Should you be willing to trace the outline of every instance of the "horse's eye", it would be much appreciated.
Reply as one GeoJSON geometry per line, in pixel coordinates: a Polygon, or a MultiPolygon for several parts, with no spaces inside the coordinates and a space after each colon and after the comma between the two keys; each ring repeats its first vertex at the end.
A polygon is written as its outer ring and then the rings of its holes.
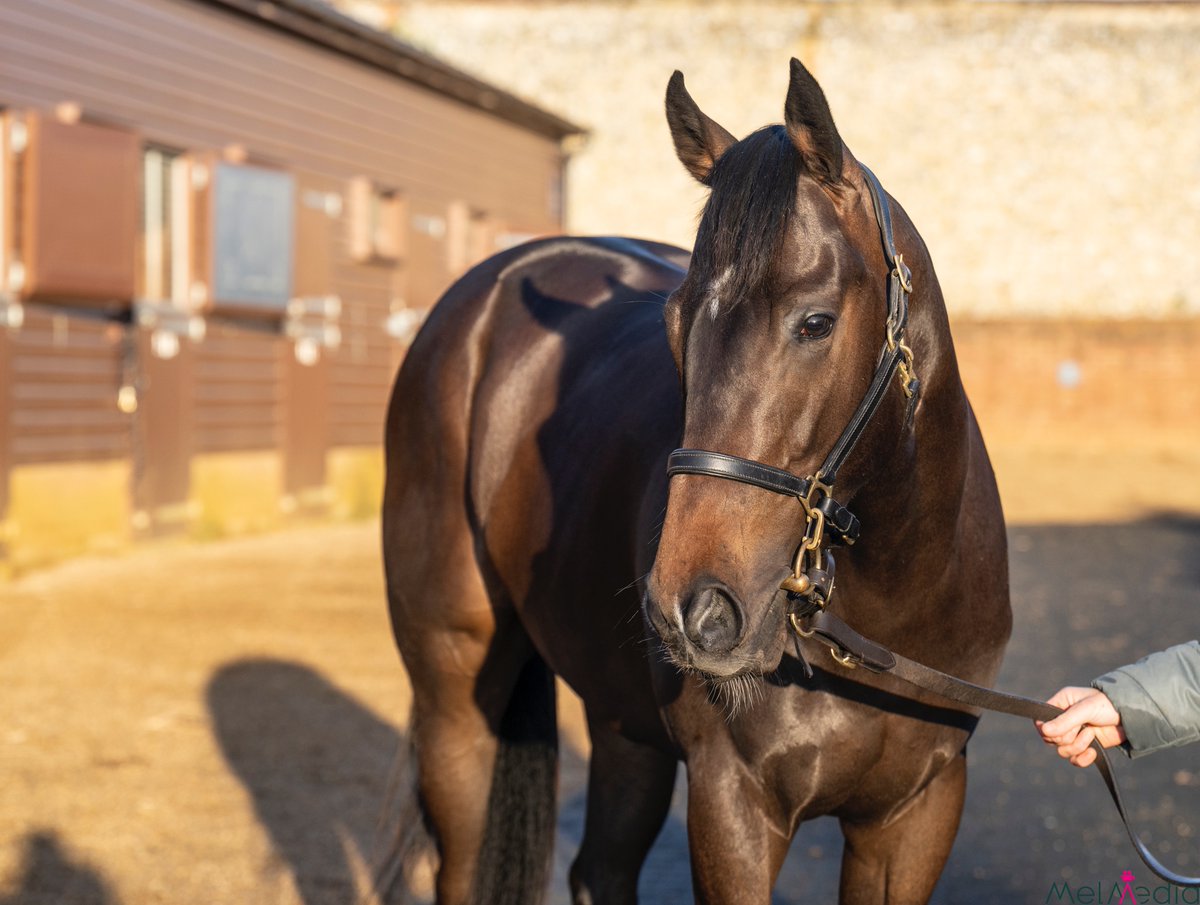
{"type": "Polygon", "coordinates": [[[835,320],[833,316],[826,314],[812,314],[805,319],[798,330],[798,336],[805,339],[817,339],[825,337],[830,333],[835,320]]]}

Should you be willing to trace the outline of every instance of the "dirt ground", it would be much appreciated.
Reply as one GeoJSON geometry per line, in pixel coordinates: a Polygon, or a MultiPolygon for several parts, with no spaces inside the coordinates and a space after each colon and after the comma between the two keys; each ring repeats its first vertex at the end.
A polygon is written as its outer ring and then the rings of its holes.
{"type": "MultiPolygon", "coordinates": [[[[162,543],[113,559],[78,560],[0,587],[0,905],[119,905],[241,903],[349,903],[370,893],[367,866],[393,757],[402,743],[409,696],[385,617],[376,524],[314,526],[269,536],[197,545],[162,543]]],[[[1043,697],[1067,681],[1080,682],[1151,649],[1200,634],[1200,457],[1183,451],[1168,457],[1042,456],[999,450],[995,456],[1009,514],[1017,627],[1000,686],[1043,697]]],[[[1140,869],[1102,797],[1098,779],[1060,764],[1020,721],[986,718],[971,747],[972,782],[963,829],[935,902],[1043,902],[1052,882],[1111,882],[1123,868],[1140,869]]],[[[1200,873],[1200,770],[1194,750],[1139,761],[1124,770],[1137,816],[1169,863],[1200,873]]],[[[804,827],[780,879],[776,902],[829,901],[834,894],[840,843],[831,820],[804,827]]],[[[564,695],[561,813],[552,899],[565,901],[565,871],[582,830],[586,744],[576,704],[564,695]]],[[[643,879],[645,902],[691,901],[680,795],[643,879]]]]}

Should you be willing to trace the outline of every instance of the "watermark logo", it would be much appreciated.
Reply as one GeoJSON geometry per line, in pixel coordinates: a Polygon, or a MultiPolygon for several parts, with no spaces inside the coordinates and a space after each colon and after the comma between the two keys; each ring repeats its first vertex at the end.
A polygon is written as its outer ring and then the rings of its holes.
{"type": "Polygon", "coordinates": [[[1131,871],[1125,870],[1122,874],[1121,879],[1122,883],[1121,894],[1118,905],[1126,902],[1127,895],[1131,905],[1136,905],[1135,894],[1131,885],[1135,878],[1131,871]]]}
{"type": "Polygon", "coordinates": [[[1107,885],[1101,881],[1092,884],[1073,886],[1067,881],[1052,884],[1045,900],[1046,905],[1054,903],[1068,903],[1082,905],[1200,905],[1200,888],[1187,888],[1164,883],[1154,886],[1136,884],[1136,877],[1130,870],[1124,870],[1119,880],[1107,885]]]}

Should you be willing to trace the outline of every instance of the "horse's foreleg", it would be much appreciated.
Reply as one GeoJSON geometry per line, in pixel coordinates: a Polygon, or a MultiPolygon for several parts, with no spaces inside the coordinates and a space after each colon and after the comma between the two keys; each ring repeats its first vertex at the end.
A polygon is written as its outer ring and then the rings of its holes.
{"type": "Polygon", "coordinates": [[[674,757],[647,746],[627,740],[608,727],[593,723],[590,727],[592,750],[590,762],[586,820],[582,845],[570,871],[570,883],[574,905],[620,905],[637,902],[637,881],[644,860],[660,830],[669,809],[677,764],[674,757]]]}
{"type": "Polygon", "coordinates": [[[701,770],[689,762],[688,790],[688,831],[695,900],[704,905],[768,905],[772,888],[791,841],[791,832],[770,815],[761,785],[741,770],[735,755],[729,754],[718,771],[701,770]]]}
{"type": "Polygon", "coordinates": [[[843,856],[839,905],[917,905],[928,901],[949,855],[959,825],[966,787],[965,751],[956,757],[898,814],[876,823],[853,823],[843,819],[842,828],[846,842],[843,856]]]}

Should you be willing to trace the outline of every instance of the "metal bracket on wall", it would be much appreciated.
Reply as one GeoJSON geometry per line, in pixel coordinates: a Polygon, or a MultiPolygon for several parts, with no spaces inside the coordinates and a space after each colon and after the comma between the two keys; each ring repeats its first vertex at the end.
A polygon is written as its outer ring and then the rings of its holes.
{"type": "Polygon", "coordinates": [[[25,313],[23,305],[14,297],[0,290],[0,327],[14,332],[19,330],[24,323],[25,313]]]}
{"type": "Polygon", "coordinates": [[[140,326],[151,331],[151,351],[159,359],[173,359],[179,352],[181,339],[185,338],[193,342],[201,342],[206,334],[206,324],[204,318],[172,304],[148,300],[137,300],[134,304],[135,321],[140,326]]]}
{"type": "Polygon", "coordinates": [[[384,324],[385,331],[389,337],[405,345],[410,344],[429,314],[429,309],[408,308],[401,299],[395,299],[392,304],[392,308],[384,324]]]}
{"type": "Polygon", "coordinates": [[[314,365],[319,361],[322,348],[332,350],[340,345],[342,336],[339,324],[342,308],[341,299],[335,295],[293,298],[288,304],[284,328],[285,335],[293,341],[294,354],[299,363],[306,366],[314,365]]]}

